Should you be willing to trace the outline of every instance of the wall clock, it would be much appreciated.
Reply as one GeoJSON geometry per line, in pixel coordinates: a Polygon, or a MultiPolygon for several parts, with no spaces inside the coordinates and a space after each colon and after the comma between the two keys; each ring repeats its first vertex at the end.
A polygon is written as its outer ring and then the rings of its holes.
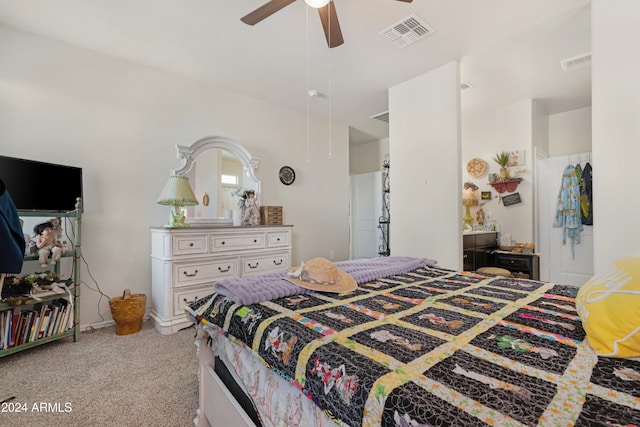
{"type": "Polygon", "coordinates": [[[291,185],[295,180],[295,173],[293,169],[289,166],[284,166],[280,169],[279,174],[279,178],[282,183],[286,185],[291,185]]]}

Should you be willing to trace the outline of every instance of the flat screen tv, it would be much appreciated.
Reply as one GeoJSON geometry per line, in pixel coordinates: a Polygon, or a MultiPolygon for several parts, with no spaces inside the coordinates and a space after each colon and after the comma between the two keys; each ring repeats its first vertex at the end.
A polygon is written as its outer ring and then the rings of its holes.
{"type": "Polygon", "coordinates": [[[42,211],[65,212],[75,210],[76,197],[82,197],[83,188],[82,175],[82,168],[4,156],[0,156],[0,178],[4,183],[18,210],[25,211],[42,211]]]}

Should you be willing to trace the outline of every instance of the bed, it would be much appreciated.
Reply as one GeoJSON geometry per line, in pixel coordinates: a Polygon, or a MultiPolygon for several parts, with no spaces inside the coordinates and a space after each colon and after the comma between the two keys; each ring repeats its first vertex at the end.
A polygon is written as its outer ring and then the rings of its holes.
{"type": "Polygon", "coordinates": [[[530,280],[446,270],[427,262],[407,271],[360,282],[355,292],[341,294],[302,292],[244,305],[217,291],[188,305],[187,313],[197,325],[200,363],[200,406],[197,425],[265,425],[432,426],[640,425],[640,361],[632,358],[598,358],[587,342],[575,305],[577,288],[530,280]]]}

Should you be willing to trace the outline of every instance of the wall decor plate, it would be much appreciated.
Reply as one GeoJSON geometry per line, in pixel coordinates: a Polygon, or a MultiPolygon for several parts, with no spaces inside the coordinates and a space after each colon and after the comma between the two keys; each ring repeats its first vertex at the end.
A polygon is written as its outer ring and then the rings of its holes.
{"type": "Polygon", "coordinates": [[[483,160],[479,158],[472,158],[467,164],[467,171],[469,175],[475,178],[481,177],[486,173],[487,167],[487,163],[483,160]]]}
{"type": "Polygon", "coordinates": [[[291,185],[295,180],[295,173],[293,169],[289,166],[284,166],[280,169],[279,174],[279,178],[282,183],[286,185],[291,185]]]}

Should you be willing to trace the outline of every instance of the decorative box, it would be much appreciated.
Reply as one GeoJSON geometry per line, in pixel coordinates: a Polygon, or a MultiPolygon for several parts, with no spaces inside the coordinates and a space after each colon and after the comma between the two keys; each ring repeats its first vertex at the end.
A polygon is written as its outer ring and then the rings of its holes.
{"type": "Polygon", "coordinates": [[[263,225],[283,225],[283,210],[282,206],[260,206],[260,223],[263,225]]]}

